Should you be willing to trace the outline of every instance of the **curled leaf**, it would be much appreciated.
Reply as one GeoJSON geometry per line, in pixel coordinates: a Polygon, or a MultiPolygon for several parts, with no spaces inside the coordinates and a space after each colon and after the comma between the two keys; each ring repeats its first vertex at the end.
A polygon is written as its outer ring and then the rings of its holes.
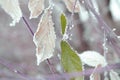
{"type": "Polygon", "coordinates": [[[74,12],[80,12],[79,2],[77,0],[76,5],[75,5],[74,5],[76,0],[63,0],[67,8],[70,12],[72,12],[74,7],[75,6],[74,12]]]}
{"type": "Polygon", "coordinates": [[[104,56],[100,55],[101,54],[95,51],[86,51],[80,54],[79,55],[80,59],[81,57],[82,62],[90,66],[91,66],[95,67],[99,65],[104,66],[108,65],[107,64],[106,60],[105,60],[104,56]]]}
{"type": "Polygon", "coordinates": [[[40,22],[39,22],[37,30],[34,35],[33,40],[36,46],[36,50],[37,62],[38,66],[39,64],[40,63],[48,58],[51,58],[53,55],[54,50],[55,46],[55,41],[56,37],[55,33],[52,19],[51,15],[51,11],[48,9],[47,8],[41,18],[40,22]]]}
{"type": "Polygon", "coordinates": [[[17,0],[0,0],[0,5],[4,10],[5,12],[11,16],[13,20],[11,24],[10,22],[10,26],[15,26],[15,24],[19,22],[22,16],[22,13],[19,5],[19,1],[17,0]]]}
{"type": "Polygon", "coordinates": [[[29,0],[28,7],[31,13],[30,14],[30,20],[32,18],[36,18],[41,14],[44,9],[44,0],[29,0]]]}

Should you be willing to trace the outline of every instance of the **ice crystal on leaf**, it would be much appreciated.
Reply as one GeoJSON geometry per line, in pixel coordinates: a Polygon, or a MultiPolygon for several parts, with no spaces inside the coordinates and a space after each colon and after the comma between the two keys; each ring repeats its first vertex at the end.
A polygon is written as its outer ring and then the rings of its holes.
{"type": "Polygon", "coordinates": [[[30,14],[30,20],[32,18],[36,18],[41,14],[44,9],[44,0],[29,0],[28,7],[31,13],[30,14]]]}
{"type": "Polygon", "coordinates": [[[38,65],[43,61],[47,59],[52,57],[53,55],[54,50],[55,46],[55,41],[56,37],[55,33],[52,19],[51,14],[51,13],[50,9],[46,9],[44,12],[44,13],[41,18],[40,22],[39,22],[37,30],[34,35],[33,40],[37,48],[36,49],[37,63],[38,65]]]}
{"type": "Polygon", "coordinates": [[[19,1],[17,0],[0,0],[0,5],[4,10],[5,12],[11,16],[13,20],[11,24],[10,22],[10,26],[15,26],[15,24],[19,22],[22,16],[22,13],[19,5],[19,1]]]}

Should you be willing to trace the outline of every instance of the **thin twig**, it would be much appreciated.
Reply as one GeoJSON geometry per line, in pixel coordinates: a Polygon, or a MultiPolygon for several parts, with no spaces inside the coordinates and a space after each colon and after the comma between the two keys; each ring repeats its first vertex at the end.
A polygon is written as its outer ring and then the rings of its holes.
{"type": "MultiPolygon", "coordinates": [[[[59,80],[62,79],[60,80],[65,79],[69,79],[75,77],[76,77],[80,76],[78,77],[83,76],[90,76],[93,71],[95,72],[93,73],[99,73],[99,74],[104,72],[107,71],[113,70],[116,69],[120,69],[120,63],[114,63],[116,64],[111,64],[104,67],[97,68],[95,71],[93,68],[85,70],[81,72],[65,73],[63,73],[59,75],[60,74],[54,74],[54,76],[57,77],[55,78],[59,80]]],[[[53,79],[52,75],[49,75],[45,77],[48,79],[51,80],[53,80],[53,79]]]]}

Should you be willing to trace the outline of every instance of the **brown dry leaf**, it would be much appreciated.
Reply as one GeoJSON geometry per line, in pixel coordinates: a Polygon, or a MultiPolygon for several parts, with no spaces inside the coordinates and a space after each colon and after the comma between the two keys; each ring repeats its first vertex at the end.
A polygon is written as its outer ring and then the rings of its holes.
{"type": "MultiPolygon", "coordinates": [[[[75,0],[62,0],[64,1],[67,8],[71,13],[73,11],[74,3],[75,5],[75,0]]],[[[77,0],[74,12],[80,12],[80,8],[79,3],[77,0]]]]}
{"type": "Polygon", "coordinates": [[[34,35],[33,40],[36,46],[36,50],[37,62],[38,65],[43,61],[47,59],[52,57],[53,55],[54,50],[55,46],[55,41],[56,37],[55,33],[51,14],[51,11],[48,9],[47,8],[42,16],[40,21],[38,25],[38,28],[34,35]]]}
{"type": "Polygon", "coordinates": [[[0,5],[4,10],[5,12],[11,16],[13,20],[11,24],[10,22],[10,26],[15,26],[15,24],[19,22],[22,16],[22,13],[19,5],[19,1],[17,0],[0,0],[0,5]]]}
{"type": "Polygon", "coordinates": [[[36,18],[41,14],[44,9],[44,0],[29,0],[28,7],[31,13],[30,14],[30,20],[32,18],[36,18]]]}

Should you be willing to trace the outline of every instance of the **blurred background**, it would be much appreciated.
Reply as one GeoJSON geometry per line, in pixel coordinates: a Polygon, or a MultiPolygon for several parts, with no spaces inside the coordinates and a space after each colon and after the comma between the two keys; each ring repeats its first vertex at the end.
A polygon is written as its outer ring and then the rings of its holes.
{"type": "MultiPolygon", "coordinates": [[[[17,23],[15,27],[10,27],[9,24],[12,20],[10,16],[6,14],[4,10],[0,7],[0,80],[45,80],[43,76],[51,74],[51,72],[48,65],[46,61],[42,62],[39,66],[36,65],[35,46],[33,42],[32,37],[33,37],[23,20],[21,19],[19,23],[17,23]]],[[[69,32],[71,34],[69,40],[68,40],[71,46],[79,53],[80,53],[87,50],[93,50],[98,52],[104,55],[104,49],[103,45],[104,41],[104,37],[103,31],[99,28],[101,23],[97,21],[93,14],[89,13],[87,8],[81,3],[80,13],[75,13],[74,16],[73,20],[74,28],[70,29],[69,32]]],[[[120,50],[119,46],[120,24],[120,0],[91,0],[93,4],[98,10],[98,12],[101,16],[105,22],[111,29],[113,32],[117,34],[118,38],[119,39],[114,39],[114,36],[109,37],[105,39],[109,39],[106,42],[107,51],[106,54],[106,58],[109,64],[117,63],[120,62],[120,50]],[[110,41],[114,43],[111,45],[110,41]]],[[[63,72],[63,71],[60,64],[60,52],[61,54],[60,47],[60,41],[62,37],[61,32],[60,19],[61,9],[65,14],[66,15],[68,22],[68,26],[70,22],[71,13],[66,7],[66,6],[62,0],[53,0],[54,4],[58,5],[54,7],[52,17],[53,15],[53,21],[55,24],[55,31],[57,36],[55,52],[54,51],[55,56],[54,56],[50,59],[51,65],[54,69],[56,74],[59,74],[63,72]]],[[[36,31],[41,15],[36,19],[33,19],[29,20],[29,16],[30,14],[27,4],[28,6],[28,0],[19,0],[21,9],[22,9],[23,15],[26,19],[34,33],[36,31]]],[[[48,0],[45,0],[45,6],[47,7],[48,0]]],[[[107,32],[106,37],[108,34],[107,32]]],[[[112,32],[108,33],[111,34],[111,33],[112,32]]],[[[119,70],[118,71],[120,74],[119,70]]]]}

